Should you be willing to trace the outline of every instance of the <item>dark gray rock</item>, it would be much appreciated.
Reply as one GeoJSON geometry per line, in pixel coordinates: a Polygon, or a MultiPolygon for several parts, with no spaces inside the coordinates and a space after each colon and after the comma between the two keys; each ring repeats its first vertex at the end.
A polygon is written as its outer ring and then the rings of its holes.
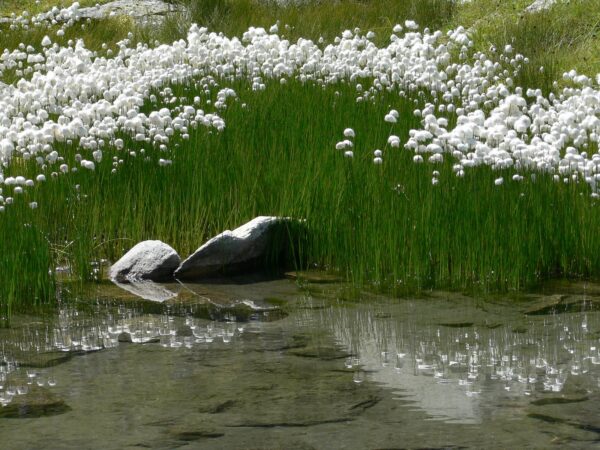
{"type": "Polygon", "coordinates": [[[122,332],[118,335],[117,339],[119,343],[130,343],[134,342],[132,340],[131,334],[127,332],[122,332]]]}
{"type": "Polygon", "coordinates": [[[258,266],[270,256],[274,257],[287,249],[281,247],[290,246],[286,226],[291,226],[295,223],[290,219],[267,216],[260,216],[232,231],[227,230],[211,239],[199,248],[180,265],[175,272],[175,278],[184,280],[208,278],[224,274],[231,274],[243,272],[258,266]]]}
{"type": "Polygon", "coordinates": [[[130,250],[118,261],[110,268],[110,276],[113,281],[122,283],[140,280],[162,281],[172,279],[173,273],[180,263],[180,258],[176,251],[168,245],[158,240],[141,241],[130,250]]]}

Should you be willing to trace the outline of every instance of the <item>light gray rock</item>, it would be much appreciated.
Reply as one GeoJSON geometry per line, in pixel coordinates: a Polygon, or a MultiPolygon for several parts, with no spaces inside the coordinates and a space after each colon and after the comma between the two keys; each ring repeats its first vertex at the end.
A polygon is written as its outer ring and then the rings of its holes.
{"type": "Polygon", "coordinates": [[[541,11],[549,9],[556,3],[556,0],[536,0],[526,8],[525,9],[526,12],[528,12],[532,13],[541,11]]]}
{"type": "Polygon", "coordinates": [[[268,216],[260,216],[232,231],[227,230],[209,240],[184,261],[175,272],[175,278],[180,279],[196,279],[204,277],[209,277],[224,273],[230,274],[246,270],[259,263],[266,256],[269,251],[273,251],[273,241],[277,231],[281,231],[291,219],[268,216]]]}
{"type": "Polygon", "coordinates": [[[117,15],[126,15],[132,17],[138,18],[156,15],[163,15],[169,13],[178,11],[178,5],[168,3],[158,0],[116,0],[98,6],[88,7],[78,9],[79,17],[84,18],[100,19],[106,17],[117,15]]]}
{"type": "Polygon", "coordinates": [[[122,283],[140,280],[145,280],[160,281],[172,279],[174,270],[180,265],[180,258],[176,251],[168,245],[158,240],[150,240],[138,243],[130,250],[118,261],[110,268],[110,276],[113,281],[122,283]]]}

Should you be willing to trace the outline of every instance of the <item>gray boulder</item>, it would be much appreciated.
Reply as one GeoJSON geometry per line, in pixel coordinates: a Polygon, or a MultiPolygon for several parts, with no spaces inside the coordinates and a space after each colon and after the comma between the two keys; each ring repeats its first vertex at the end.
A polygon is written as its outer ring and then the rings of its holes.
{"type": "Polygon", "coordinates": [[[110,268],[110,278],[116,282],[125,283],[140,280],[162,281],[172,279],[173,273],[180,263],[181,259],[175,250],[167,244],[157,240],[151,240],[138,243],[110,268]]]}
{"type": "Polygon", "coordinates": [[[538,12],[549,9],[556,3],[556,0],[536,0],[526,8],[525,9],[526,12],[533,13],[538,12]]]}
{"type": "Polygon", "coordinates": [[[227,230],[209,240],[184,261],[175,272],[175,279],[195,279],[223,274],[232,274],[237,272],[246,271],[260,265],[270,253],[274,254],[283,252],[285,248],[276,248],[280,246],[286,246],[286,231],[285,227],[292,223],[292,219],[268,216],[260,216],[232,231],[227,230]]]}
{"type": "Polygon", "coordinates": [[[137,18],[155,15],[163,15],[169,13],[176,12],[181,9],[178,5],[158,0],[116,0],[108,3],[96,6],[81,8],[77,11],[80,18],[100,19],[116,15],[124,15],[137,18]]]}

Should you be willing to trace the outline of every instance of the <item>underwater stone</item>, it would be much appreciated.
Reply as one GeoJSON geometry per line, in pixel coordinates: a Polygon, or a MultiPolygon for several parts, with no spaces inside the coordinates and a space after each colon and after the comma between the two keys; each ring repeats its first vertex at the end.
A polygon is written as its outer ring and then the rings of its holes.
{"type": "Polygon", "coordinates": [[[283,253],[289,245],[288,233],[286,227],[295,223],[292,219],[267,216],[259,216],[232,231],[227,230],[209,240],[184,261],[175,272],[175,278],[180,279],[195,279],[220,275],[238,273],[259,266],[268,257],[283,253]]]}
{"type": "Polygon", "coordinates": [[[29,386],[27,394],[14,396],[11,402],[5,406],[0,406],[0,419],[5,418],[36,418],[61,414],[72,410],[62,399],[47,389],[35,386],[29,386]]]}
{"type": "Polygon", "coordinates": [[[160,281],[172,279],[174,270],[179,266],[181,259],[175,250],[167,244],[157,240],[151,240],[138,243],[130,250],[118,261],[110,268],[110,276],[113,281],[120,282],[129,282],[139,280],[145,280],[160,281]]]}
{"type": "Polygon", "coordinates": [[[120,343],[130,343],[134,342],[132,340],[131,334],[127,332],[122,332],[118,335],[117,340],[120,343]]]}

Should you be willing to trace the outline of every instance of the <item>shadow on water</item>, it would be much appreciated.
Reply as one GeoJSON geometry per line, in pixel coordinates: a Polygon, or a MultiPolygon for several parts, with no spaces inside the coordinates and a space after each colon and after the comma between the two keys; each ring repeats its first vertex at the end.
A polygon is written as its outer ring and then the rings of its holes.
{"type": "Polygon", "coordinates": [[[0,431],[4,448],[40,448],[52,443],[52,448],[176,448],[193,443],[193,448],[227,449],[264,448],[330,449],[335,448],[579,448],[599,445],[600,434],[600,285],[556,285],[537,294],[526,294],[517,299],[477,299],[437,290],[422,298],[393,299],[365,294],[363,303],[338,300],[346,287],[325,277],[326,284],[270,279],[202,284],[93,284],[83,296],[64,285],[58,312],[41,316],[17,315],[10,329],[0,329],[0,431]]]}

